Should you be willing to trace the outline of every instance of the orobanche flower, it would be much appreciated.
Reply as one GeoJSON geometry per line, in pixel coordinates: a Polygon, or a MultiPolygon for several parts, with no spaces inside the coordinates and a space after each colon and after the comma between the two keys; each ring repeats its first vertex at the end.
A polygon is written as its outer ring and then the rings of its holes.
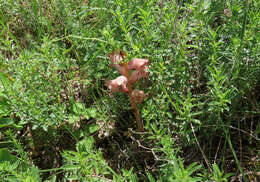
{"type": "Polygon", "coordinates": [[[116,92],[128,92],[127,83],[128,83],[128,79],[124,76],[120,76],[115,79],[113,80],[106,81],[106,84],[105,84],[111,91],[111,96],[114,92],[118,91],[116,92]]]}
{"type": "Polygon", "coordinates": [[[144,77],[146,80],[149,80],[148,75],[149,77],[149,74],[148,67],[144,67],[144,69],[137,70],[132,73],[130,77],[129,82],[134,83],[138,81],[139,80],[144,77]]]}
{"type": "Polygon", "coordinates": [[[134,83],[141,79],[142,78],[146,78],[144,79],[149,80],[148,76],[149,74],[149,61],[148,59],[134,58],[128,63],[126,69],[124,66],[123,60],[126,55],[125,52],[121,51],[119,52],[113,51],[109,56],[111,62],[111,66],[116,68],[120,74],[125,76],[129,75],[129,79],[128,77],[130,83],[134,83]],[[134,70],[131,75],[130,72],[130,70],[134,70]]]}
{"type": "Polygon", "coordinates": [[[134,85],[133,84],[140,80],[142,78],[146,78],[144,79],[149,80],[148,76],[149,76],[149,59],[134,58],[128,63],[123,61],[126,55],[126,53],[122,51],[116,52],[118,51],[113,51],[109,56],[111,62],[110,66],[116,68],[121,75],[115,79],[114,80],[106,81],[106,85],[111,91],[110,96],[111,94],[111,97],[114,92],[123,92],[127,93],[130,99],[130,102],[135,114],[136,119],[139,132],[140,131],[144,131],[144,127],[140,117],[139,112],[136,106],[136,103],[142,103],[143,101],[147,96],[143,91],[135,89],[134,91],[132,87],[134,85]]]}
{"type": "Polygon", "coordinates": [[[146,68],[148,68],[149,62],[149,60],[147,59],[133,58],[128,64],[128,68],[129,70],[133,69],[138,70],[142,70],[146,68]]]}
{"type": "Polygon", "coordinates": [[[130,70],[134,69],[135,71],[131,74],[129,82],[134,83],[138,81],[139,80],[144,77],[147,80],[149,80],[148,76],[149,74],[149,70],[148,72],[149,66],[148,68],[149,62],[149,60],[147,59],[133,58],[128,64],[128,69],[130,70]]]}
{"type": "Polygon", "coordinates": [[[108,80],[106,84],[111,91],[111,93],[116,92],[114,91],[123,92],[121,91],[126,92],[128,91],[127,85],[128,83],[133,84],[135,83],[142,78],[144,78],[149,81],[148,75],[149,77],[149,59],[133,58],[125,67],[124,64],[127,64],[123,62],[123,61],[126,55],[126,53],[122,51],[116,52],[118,51],[113,51],[109,56],[111,63],[111,67],[115,67],[122,76],[119,76],[117,79],[109,81],[108,80]],[[134,70],[131,74],[130,73],[131,70],[134,70]]]}

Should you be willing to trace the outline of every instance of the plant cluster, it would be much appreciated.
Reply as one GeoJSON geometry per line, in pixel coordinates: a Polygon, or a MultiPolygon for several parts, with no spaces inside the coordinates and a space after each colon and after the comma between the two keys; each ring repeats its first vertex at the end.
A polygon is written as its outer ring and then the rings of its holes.
{"type": "Polygon", "coordinates": [[[147,96],[144,92],[144,91],[136,89],[133,89],[133,84],[134,84],[139,80],[142,78],[149,80],[148,75],[149,74],[148,67],[149,63],[148,59],[133,58],[129,63],[123,62],[123,60],[126,56],[125,52],[121,51],[119,52],[113,51],[109,56],[111,62],[111,66],[115,67],[118,71],[122,75],[113,80],[106,81],[106,85],[111,91],[111,95],[115,92],[124,92],[128,94],[132,108],[134,111],[139,131],[144,131],[144,127],[142,121],[141,121],[139,112],[137,108],[136,103],[142,103],[143,101],[147,96]],[[131,73],[130,72],[131,70],[135,70],[131,73]]]}

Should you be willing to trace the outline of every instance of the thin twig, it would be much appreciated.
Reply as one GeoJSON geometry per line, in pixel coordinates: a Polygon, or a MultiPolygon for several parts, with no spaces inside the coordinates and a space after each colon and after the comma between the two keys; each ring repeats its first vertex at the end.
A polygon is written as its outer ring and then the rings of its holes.
{"type": "Polygon", "coordinates": [[[212,171],[212,170],[210,166],[207,158],[205,154],[200,146],[199,142],[198,141],[195,133],[194,128],[192,124],[193,123],[189,123],[191,124],[192,131],[195,138],[195,140],[199,148],[199,150],[200,150],[205,161],[209,170],[210,170],[211,173],[212,171]]]}
{"type": "Polygon", "coordinates": [[[128,128],[128,131],[134,134],[140,135],[149,134],[149,132],[144,132],[134,131],[133,128],[128,128]]]}
{"type": "MultiPolygon", "coordinates": [[[[250,133],[252,135],[253,135],[253,116],[251,119],[250,133]]],[[[250,141],[249,139],[250,144],[252,144],[252,137],[251,135],[250,137],[250,141]]]]}
{"type": "Polygon", "coordinates": [[[220,146],[222,140],[222,136],[221,136],[217,149],[214,159],[214,164],[216,161],[217,157],[220,146]]]}
{"type": "MultiPolygon", "coordinates": [[[[243,155],[242,151],[243,153],[242,148],[242,141],[241,136],[241,132],[239,129],[238,134],[239,132],[239,143],[240,155],[239,156],[241,162],[242,160],[242,155],[243,157],[242,153],[243,155]]],[[[240,122],[238,122],[238,128],[240,129],[240,122]]]]}
{"type": "Polygon", "coordinates": [[[152,153],[155,159],[155,160],[160,161],[164,161],[171,162],[169,160],[161,159],[155,154],[154,149],[155,148],[149,148],[142,145],[140,141],[136,139],[132,136],[129,137],[138,144],[138,147],[142,148],[146,150],[147,150],[152,153]]]}
{"type": "MultiPolygon", "coordinates": [[[[260,137],[259,139],[258,137],[253,135],[246,131],[232,126],[224,125],[222,126],[226,127],[230,127],[229,128],[237,130],[242,132],[243,133],[247,134],[253,138],[258,141],[260,141],[260,137]]],[[[199,126],[202,127],[215,127],[218,125],[205,125],[203,126],[199,126]]]]}

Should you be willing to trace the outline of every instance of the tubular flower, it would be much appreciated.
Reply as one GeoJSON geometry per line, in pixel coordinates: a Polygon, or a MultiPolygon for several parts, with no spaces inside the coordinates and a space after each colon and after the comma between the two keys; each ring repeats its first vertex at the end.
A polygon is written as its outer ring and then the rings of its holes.
{"type": "Polygon", "coordinates": [[[149,60],[147,59],[133,58],[128,64],[128,69],[131,70],[133,69],[138,70],[142,70],[149,65],[149,60]]]}
{"type": "Polygon", "coordinates": [[[115,67],[122,76],[121,76],[114,80],[108,81],[106,82],[106,86],[111,90],[111,94],[116,91],[121,92],[128,92],[128,86],[130,86],[126,84],[133,84],[142,78],[144,78],[149,81],[148,75],[149,77],[149,61],[148,59],[134,58],[126,65],[128,66],[124,66],[125,63],[123,61],[126,55],[126,53],[122,51],[113,51],[112,53],[108,55],[111,62],[110,67],[115,67]],[[134,70],[131,72],[129,71],[134,70]]]}
{"type": "Polygon", "coordinates": [[[148,66],[144,66],[142,69],[134,71],[131,75],[130,78],[129,82],[131,83],[135,83],[136,82],[142,78],[144,77],[146,80],[149,80],[148,76],[149,76],[148,66]]]}
{"type": "Polygon", "coordinates": [[[149,66],[149,60],[147,59],[133,58],[128,64],[128,69],[130,70],[134,69],[135,70],[130,77],[130,80],[128,80],[132,83],[134,83],[141,79],[143,77],[147,80],[149,80],[148,75],[149,73],[148,68],[149,70],[148,64],[149,66]]]}
{"type": "Polygon", "coordinates": [[[127,78],[124,76],[120,76],[115,79],[113,80],[106,81],[106,84],[105,84],[111,91],[111,95],[115,92],[128,92],[127,84],[128,82],[127,78]]]}
{"type": "Polygon", "coordinates": [[[135,89],[134,91],[133,89],[132,96],[132,97],[136,103],[140,103],[139,104],[143,102],[143,101],[147,96],[148,95],[144,93],[144,91],[139,90],[135,89]]]}

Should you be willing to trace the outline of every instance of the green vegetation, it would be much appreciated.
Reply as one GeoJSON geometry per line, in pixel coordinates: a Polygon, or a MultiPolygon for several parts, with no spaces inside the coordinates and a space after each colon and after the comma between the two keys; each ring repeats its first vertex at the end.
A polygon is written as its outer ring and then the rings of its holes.
{"type": "Polygon", "coordinates": [[[145,1],[117,0],[0,0],[0,179],[5,182],[17,181],[28,182],[42,181],[46,182],[63,181],[108,181],[190,182],[260,181],[260,23],[260,1],[256,0],[193,0],[174,1],[154,0],[145,1]],[[109,53],[121,50],[126,52],[126,61],[135,58],[149,58],[149,81],[142,79],[134,86],[148,95],[142,104],[137,105],[140,116],[144,125],[144,131],[139,131],[136,124],[136,118],[126,94],[116,92],[110,97],[110,91],[106,86],[106,81],[114,79],[121,74],[110,67],[109,53]]]}

